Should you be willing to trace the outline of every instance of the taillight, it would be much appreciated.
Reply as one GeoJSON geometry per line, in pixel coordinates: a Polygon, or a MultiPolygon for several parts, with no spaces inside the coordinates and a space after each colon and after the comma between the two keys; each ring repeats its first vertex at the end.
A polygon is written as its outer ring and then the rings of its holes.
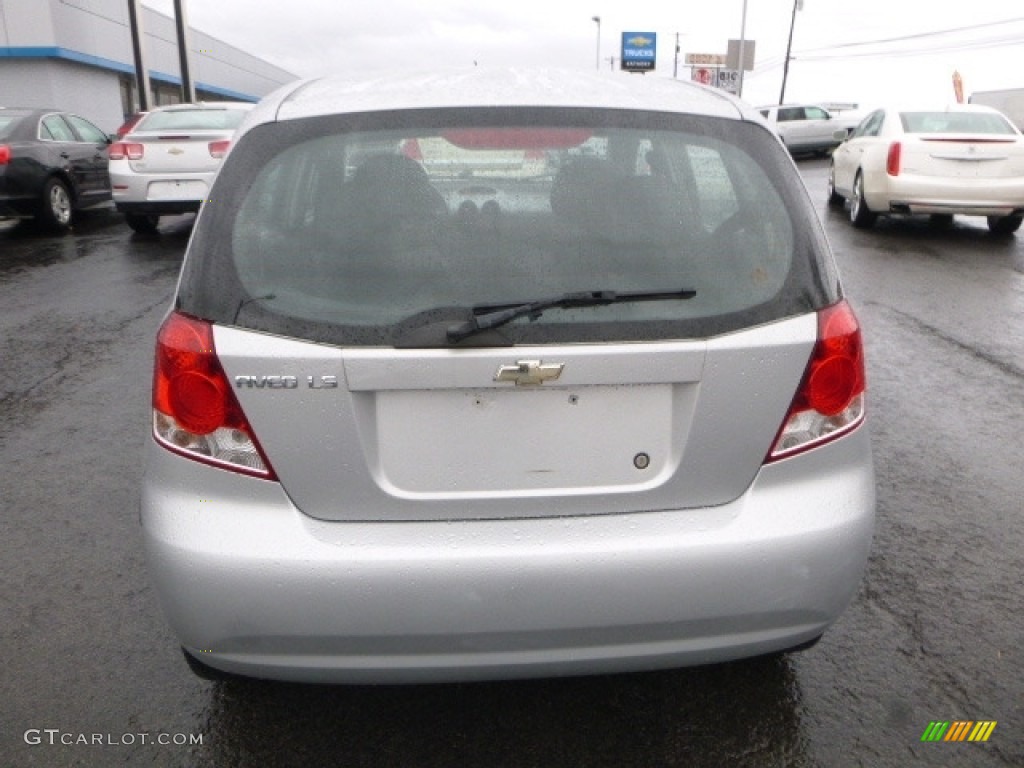
{"type": "Polygon", "coordinates": [[[144,144],[133,142],[113,142],[108,149],[108,157],[112,160],[120,160],[124,159],[133,160],[141,160],[144,156],[144,144]]]}
{"type": "Polygon", "coordinates": [[[212,327],[209,323],[173,312],[161,327],[157,339],[152,400],[154,415],[154,437],[165,447],[187,457],[224,468],[269,479],[276,479],[241,408],[215,352],[212,327]]]}
{"type": "Polygon", "coordinates": [[[419,139],[413,138],[404,140],[401,146],[402,154],[409,158],[418,162],[423,162],[423,157],[422,150],[418,140],[419,139]]]}
{"type": "Polygon", "coordinates": [[[231,140],[220,140],[216,141],[210,142],[208,146],[211,157],[215,159],[221,159],[226,155],[231,144],[231,140]]]}
{"type": "Polygon", "coordinates": [[[8,145],[0,144],[0,165],[6,165],[9,163],[11,156],[10,146],[8,145]]]}
{"type": "Polygon", "coordinates": [[[889,147],[887,157],[886,169],[889,176],[899,176],[901,169],[901,158],[902,146],[900,142],[892,142],[889,147]]]}
{"type": "Polygon", "coordinates": [[[849,304],[845,300],[818,312],[818,337],[802,380],[766,461],[771,461],[793,455],[832,440],[855,429],[864,420],[866,382],[862,338],[858,322],[849,304]]]}

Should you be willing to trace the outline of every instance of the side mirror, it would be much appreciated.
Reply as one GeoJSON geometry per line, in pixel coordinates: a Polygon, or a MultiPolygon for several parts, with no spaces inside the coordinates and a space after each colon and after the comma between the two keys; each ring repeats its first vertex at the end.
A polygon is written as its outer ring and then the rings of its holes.
{"type": "Polygon", "coordinates": [[[833,132],[833,138],[838,141],[842,142],[849,138],[850,132],[846,129],[841,129],[833,132]]]}

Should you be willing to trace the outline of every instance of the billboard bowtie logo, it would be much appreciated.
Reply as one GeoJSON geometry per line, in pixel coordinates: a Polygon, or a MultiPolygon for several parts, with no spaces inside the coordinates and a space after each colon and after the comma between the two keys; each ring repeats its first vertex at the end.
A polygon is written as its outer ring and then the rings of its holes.
{"type": "Polygon", "coordinates": [[[988,740],[997,725],[997,721],[931,721],[923,733],[920,740],[924,742],[936,742],[940,741],[953,742],[984,742],[988,740]]]}

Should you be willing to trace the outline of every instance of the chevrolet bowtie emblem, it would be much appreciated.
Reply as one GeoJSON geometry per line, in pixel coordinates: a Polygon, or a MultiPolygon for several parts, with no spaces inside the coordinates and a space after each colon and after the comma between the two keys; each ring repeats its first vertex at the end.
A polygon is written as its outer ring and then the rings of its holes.
{"type": "Polygon", "coordinates": [[[175,155],[179,155],[184,153],[184,149],[177,147],[173,147],[167,150],[168,154],[175,155]]]}
{"type": "Polygon", "coordinates": [[[546,381],[558,379],[564,367],[564,363],[545,364],[538,360],[521,360],[512,365],[500,365],[494,377],[494,381],[504,382],[509,381],[514,382],[516,386],[537,386],[542,384],[546,381]]]}

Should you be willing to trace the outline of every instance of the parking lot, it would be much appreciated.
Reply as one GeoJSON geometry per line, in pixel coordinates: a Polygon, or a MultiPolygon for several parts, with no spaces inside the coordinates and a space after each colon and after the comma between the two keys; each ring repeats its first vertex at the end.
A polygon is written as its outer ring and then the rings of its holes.
{"type": "Polygon", "coordinates": [[[191,216],[164,218],[158,236],[135,235],[110,208],[86,211],[69,236],[51,237],[23,227],[0,226],[0,510],[3,516],[0,609],[0,764],[16,766],[110,765],[231,766],[341,765],[350,766],[1024,766],[1024,657],[1020,616],[1024,615],[1024,430],[1020,428],[1024,370],[1024,237],[994,238],[981,220],[959,219],[951,229],[932,228],[927,221],[883,221],[870,231],[857,230],[825,203],[826,160],[801,161],[801,171],[820,209],[851,301],[861,318],[868,355],[869,416],[878,474],[877,528],[868,570],[856,600],[817,646],[801,655],[666,672],[569,679],[411,687],[321,687],[250,682],[208,683],[191,676],[161,615],[142,558],[137,506],[142,448],[148,439],[153,336],[166,311],[190,231],[191,216]],[[932,721],[996,721],[985,743],[922,742],[932,721]]]}

